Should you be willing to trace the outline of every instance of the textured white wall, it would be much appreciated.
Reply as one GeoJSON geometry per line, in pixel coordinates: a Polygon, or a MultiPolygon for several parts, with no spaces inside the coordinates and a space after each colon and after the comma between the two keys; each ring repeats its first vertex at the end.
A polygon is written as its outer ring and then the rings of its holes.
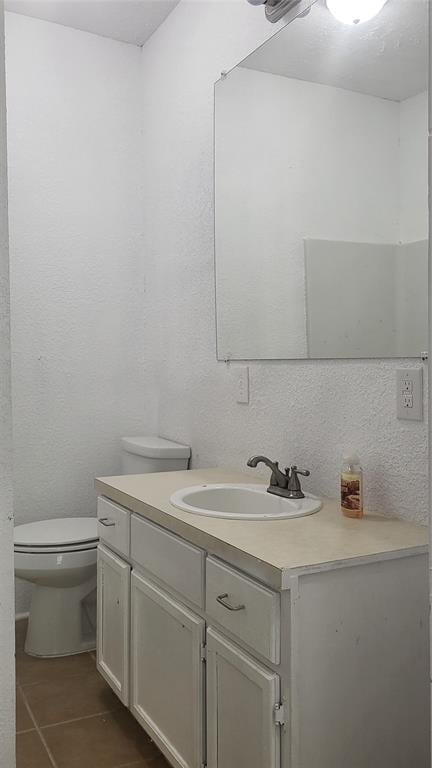
{"type": "MultiPolygon", "coordinates": [[[[148,320],[142,233],[142,170],[140,164],[141,131],[139,98],[140,48],[15,14],[6,14],[7,82],[9,146],[12,343],[16,523],[53,517],[95,514],[94,476],[119,473],[119,437],[152,429],[154,409],[147,381],[149,358],[145,337],[148,320]]],[[[18,599],[17,611],[25,610],[25,600],[18,599]]]]}
{"type": "Polygon", "coordinates": [[[15,765],[14,678],[14,634],[13,611],[13,564],[12,473],[10,359],[9,316],[9,267],[8,244],[6,132],[6,106],[4,80],[4,55],[3,2],[0,0],[0,383],[0,577],[0,764],[1,768],[11,768],[15,765]]]}
{"type": "MultiPolygon", "coordinates": [[[[213,84],[223,70],[229,69],[276,30],[264,20],[263,8],[253,8],[243,0],[194,2],[183,0],[142,50],[142,77],[146,189],[144,195],[144,250],[149,261],[149,291],[154,297],[155,356],[158,374],[159,432],[192,444],[194,466],[225,465],[243,466],[250,453],[263,452],[282,461],[295,461],[313,470],[307,486],[318,493],[336,496],[339,491],[339,469],[341,452],[351,445],[359,452],[365,468],[366,502],[371,509],[426,522],[427,516],[427,428],[425,423],[398,422],[395,413],[395,369],[401,364],[393,361],[305,362],[256,363],[251,365],[251,405],[237,405],[231,371],[225,364],[215,362],[215,342],[213,255],[213,84]]],[[[319,148],[319,130],[316,139],[319,148]]]]}

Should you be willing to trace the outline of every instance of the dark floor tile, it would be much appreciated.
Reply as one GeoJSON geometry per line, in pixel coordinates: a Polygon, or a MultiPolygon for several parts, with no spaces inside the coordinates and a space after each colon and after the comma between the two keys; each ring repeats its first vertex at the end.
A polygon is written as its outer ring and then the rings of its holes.
{"type": "Polygon", "coordinates": [[[162,754],[162,753],[159,752],[157,756],[152,760],[148,762],[148,768],[171,768],[171,766],[162,754]]]}
{"type": "Polygon", "coordinates": [[[156,756],[151,757],[146,760],[132,763],[125,765],[120,766],[117,768],[171,768],[171,764],[167,762],[162,753],[158,752],[156,756]]]}
{"type": "Polygon", "coordinates": [[[150,768],[152,763],[152,758],[149,758],[148,760],[130,763],[126,765],[122,764],[121,766],[118,766],[118,768],[150,768]]]}
{"type": "Polygon", "coordinates": [[[156,747],[127,710],[122,709],[104,716],[93,717],[59,725],[44,728],[43,733],[58,768],[116,768],[130,764],[143,762],[146,768],[159,754],[156,747]]]}
{"type": "Polygon", "coordinates": [[[34,725],[31,719],[26,707],[20,690],[17,688],[16,695],[16,729],[17,733],[34,729],[34,725]]]}
{"type": "Polygon", "coordinates": [[[89,653],[86,653],[63,657],[43,659],[31,656],[22,651],[18,651],[16,657],[16,667],[17,683],[24,685],[55,680],[63,680],[78,675],[83,675],[91,673],[95,668],[95,662],[89,653]]]}
{"type": "Polygon", "coordinates": [[[49,725],[98,714],[118,709],[122,706],[119,700],[111,690],[97,671],[94,670],[87,674],[67,678],[61,677],[45,682],[23,686],[22,690],[35,720],[39,726],[49,725]]]}
{"type": "Polygon", "coordinates": [[[173,768],[161,755],[156,758],[150,758],[147,760],[131,763],[126,764],[128,765],[122,765],[115,768],[173,768]]]}
{"type": "Polygon", "coordinates": [[[28,733],[18,734],[16,741],[16,748],[17,752],[16,761],[16,768],[52,768],[52,764],[50,760],[47,752],[37,732],[33,731],[28,733]]]}

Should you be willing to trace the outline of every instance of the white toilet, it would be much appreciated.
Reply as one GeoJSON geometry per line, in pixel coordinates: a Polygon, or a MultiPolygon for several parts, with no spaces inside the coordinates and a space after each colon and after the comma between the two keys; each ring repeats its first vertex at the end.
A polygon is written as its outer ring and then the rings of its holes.
{"type": "Polygon", "coordinates": [[[95,612],[91,605],[91,597],[96,588],[96,569],[98,536],[96,519],[80,517],[48,520],[16,526],[14,532],[15,573],[17,577],[34,583],[25,648],[27,653],[38,656],[62,656],[81,652],[95,647],[95,612]]]}
{"type": "MultiPolygon", "coordinates": [[[[94,648],[96,639],[96,604],[95,600],[97,551],[98,538],[96,518],[78,517],[45,520],[16,526],[14,532],[15,576],[33,583],[33,590],[25,648],[28,654],[44,657],[69,655],[83,652],[94,648]]],[[[136,474],[187,469],[190,455],[190,448],[156,436],[122,438],[122,474],[136,474]]]]}

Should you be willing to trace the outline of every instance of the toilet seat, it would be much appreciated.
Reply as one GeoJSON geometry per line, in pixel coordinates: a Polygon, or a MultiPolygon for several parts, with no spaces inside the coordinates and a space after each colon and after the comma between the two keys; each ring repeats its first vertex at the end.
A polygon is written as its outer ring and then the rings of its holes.
{"type": "Polygon", "coordinates": [[[14,544],[14,553],[39,554],[56,554],[78,552],[97,549],[98,541],[84,543],[82,544],[62,546],[40,546],[22,545],[14,544]]]}
{"type": "Polygon", "coordinates": [[[97,526],[97,518],[67,518],[47,520],[16,526],[14,530],[14,549],[15,553],[38,554],[58,554],[85,551],[96,549],[98,543],[97,526]]]}

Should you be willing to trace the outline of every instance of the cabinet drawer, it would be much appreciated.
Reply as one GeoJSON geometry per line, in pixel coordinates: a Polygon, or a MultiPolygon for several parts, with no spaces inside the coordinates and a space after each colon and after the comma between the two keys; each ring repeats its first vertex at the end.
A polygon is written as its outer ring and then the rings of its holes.
{"type": "Polygon", "coordinates": [[[133,561],[177,593],[185,598],[198,607],[203,607],[204,601],[204,552],[198,548],[185,542],[175,535],[168,532],[162,528],[134,514],[131,519],[131,557],[133,561]]]}
{"type": "Polygon", "coordinates": [[[271,662],[278,664],[280,660],[280,598],[279,594],[263,586],[232,569],[216,559],[208,557],[206,567],[206,610],[207,614],[234,635],[271,662]]]}
{"type": "Polygon", "coordinates": [[[129,523],[130,515],[129,511],[119,506],[103,497],[99,497],[97,503],[98,533],[100,540],[123,555],[129,558],[130,540],[129,523]]]}

